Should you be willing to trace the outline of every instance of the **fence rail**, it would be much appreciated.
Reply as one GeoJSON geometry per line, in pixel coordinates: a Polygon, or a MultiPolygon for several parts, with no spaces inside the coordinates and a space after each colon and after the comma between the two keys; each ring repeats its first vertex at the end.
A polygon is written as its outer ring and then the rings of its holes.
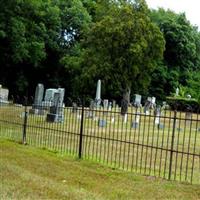
{"type": "Polygon", "coordinates": [[[53,122],[51,118],[48,119],[49,108],[44,109],[38,105],[32,113],[32,106],[11,103],[0,106],[0,137],[7,138],[29,144],[33,146],[42,147],[61,152],[73,155],[80,158],[98,161],[107,165],[125,170],[137,172],[141,174],[159,177],[172,180],[184,181],[196,184],[200,184],[200,125],[199,112],[186,112],[167,110],[163,110],[160,115],[156,115],[154,110],[150,110],[148,114],[144,113],[142,108],[129,107],[127,115],[121,115],[120,108],[116,107],[109,110],[101,107],[94,109],[82,106],[76,107],[71,105],[60,108],[62,112],[58,122],[53,122]]]}

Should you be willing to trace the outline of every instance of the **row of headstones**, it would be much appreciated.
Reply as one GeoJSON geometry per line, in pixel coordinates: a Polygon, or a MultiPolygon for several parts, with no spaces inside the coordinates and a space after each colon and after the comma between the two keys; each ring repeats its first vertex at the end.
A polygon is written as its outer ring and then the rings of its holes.
{"type": "MultiPolygon", "coordinates": [[[[102,101],[100,99],[94,99],[96,100],[91,100],[90,105],[90,107],[89,107],[91,110],[95,108],[100,108],[101,102],[104,102],[103,103],[103,109],[106,110],[110,111],[113,109],[111,108],[116,108],[117,105],[115,100],[114,100],[111,102],[110,103],[108,99],[105,99],[102,101]]],[[[155,110],[156,106],[156,98],[154,97],[148,97],[145,103],[144,108],[144,112],[145,114],[149,114],[149,110],[154,108],[155,110]]],[[[135,100],[133,104],[136,108],[141,108],[142,106],[141,102],[142,96],[137,94],[135,96],[135,100]]],[[[126,111],[128,108],[128,102],[122,102],[122,111],[125,106],[127,108],[124,108],[126,111]]]]}
{"type": "MultiPolygon", "coordinates": [[[[92,101],[90,104],[90,109],[94,109],[94,107],[95,107],[99,108],[102,101],[101,100],[101,80],[98,80],[97,84],[96,93],[95,101],[92,101]]],[[[155,108],[156,108],[156,98],[154,97],[148,97],[145,103],[144,108],[144,112],[145,114],[149,114],[149,110],[155,108]]],[[[138,108],[141,107],[142,107],[141,100],[142,100],[142,96],[138,94],[135,94],[135,99],[133,105],[138,108]]],[[[122,114],[126,114],[128,109],[128,102],[126,100],[122,100],[121,108],[121,112],[122,114]]],[[[106,99],[104,100],[103,101],[103,108],[106,109],[111,110],[113,105],[114,108],[115,106],[113,102],[113,104],[106,99]]]]}
{"type": "Polygon", "coordinates": [[[64,99],[65,89],[63,88],[54,89],[56,88],[50,88],[45,90],[45,97],[44,94],[44,85],[42,84],[38,84],[35,91],[34,102],[31,109],[29,111],[30,114],[34,114],[43,115],[48,111],[46,120],[49,122],[63,122],[64,120],[64,102],[63,104],[64,99]]]}
{"type": "MultiPolygon", "coordinates": [[[[107,120],[101,116],[102,117],[95,116],[95,112],[88,111],[86,114],[86,118],[91,118],[93,120],[98,122],[98,126],[101,127],[106,127],[108,122],[114,124],[115,122],[115,117],[113,116],[110,117],[110,120],[107,120]]],[[[142,114],[139,112],[138,111],[135,115],[134,119],[131,123],[131,128],[137,129],[138,127],[139,129],[140,121],[140,117],[144,114],[142,114]]],[[[155,127],[162,130],[165,128],[165,123],[164,125],[161,121],[161,116],[159,115],[157,115],[154,120],[155,127]]],[[[126,113],[122,118],[124,124],[127,124],[128,120],[128,116],[126,113]]],[[[191,123],[191,115],[189,116],[186,112],[186,121],[188,124],[191,123]]],[[[184,129],[178,126],[177,129],[177,131],[181,132],[184,129]]],[[[79,114],[78,113],[77,117],[80,121],[81,118],[81,115],[79,114]]],[[[119,120],[117,120],[117,123],[119,123],[119,120]]],[[[200,128],[198,128],[198,131],[200,131],[200,128]]],[[[179,124],[178,121],[177,124],[179,124]]],[[[172,120],[174,120],[173,118],[172,120]]]]}

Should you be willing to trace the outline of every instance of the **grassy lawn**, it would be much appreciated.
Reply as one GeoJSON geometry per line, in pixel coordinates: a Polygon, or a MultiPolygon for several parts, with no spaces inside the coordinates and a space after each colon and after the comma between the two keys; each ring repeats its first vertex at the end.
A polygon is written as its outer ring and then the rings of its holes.
{"type": "Polygon", "coordinates": [[[0,199],[78,199],[111,199],[115,200],[120,199],[193,199],[200,199],[200,186],[167,181],[165,180],[142,176],[132,173],[114,169],[100,165],[90,161],[79,160],[59,154],[54,153],[49,151],[21,145],[7,140],[0,139],[0,199]]]}
{"type": "MultiPolygon", "coordinates": [[[[163,129],[158,129],[154,122],[155,118],[152,111],[151,115],[141,115],[138,129],[131,128],[131,124],[135,119],[136,108],[129,108],[127,123],[123,123],[123,119],[118,109],[106,113],[101,110],[94,111],[96,119],[87,118],[87,108],[85,108],[83,128],[83,158],[92,161],[97,161],[113,167],[148,175],[168,178],[170,159],[170,149],[172,144],[173,122],[174,113],[168,110],[164,113],[167,118],[161,117],[160,122],[165,125],[163,129]],[[107,123],[105,127],[98,127],[98,119],[104,119],[107,123]],[[112,118],[116,121],[112,124],[112,118]]],[[[30,145],[55,151],[66,154],[77,156],[79,144],[81,119],[80,121],[81,108],[78,109],[77,113],[73,113],[71,107],[66,107],[64,113],[64,123],[52,123],[46,122],[46,115],[28,115],[27,128],[27,143],[30,145]]],[[[196,183],[200,183],[200,156],[198,156],[200,151],[200,126],[199,115],[195,114],[192,115],[193,122],[185,121],[185,113],[178,111],[177,116],[174,141],[173,148],[174,152],[172,158],[172,175],[170,179],[196,183]],[[190,155],[186,155],[189,151],[190,155]]],[[[24,119],[23,117],[24,107],[17,107],[13,105],[0,107],[0,137],[11,139],[18,141],[22,140],[23,125],[24,119]]]]}

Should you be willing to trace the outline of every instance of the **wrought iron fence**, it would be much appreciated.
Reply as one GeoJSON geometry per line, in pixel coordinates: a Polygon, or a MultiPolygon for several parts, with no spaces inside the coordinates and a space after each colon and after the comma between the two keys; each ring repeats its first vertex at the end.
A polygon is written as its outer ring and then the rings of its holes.
{"type": "Polygon", "coordinates": [[[185,112],[167,109],[162,110],[159,115],[155,109],[151,109],[147,112],[142,107],[138,108],[129,105],[127,114],[121,115],[120,107],[116,106],[112,108],[110,107],[105,109],[101,106],[98,108],[90,108],[83,105],[80,100],[78,103],[67,102],[65,107],[60,107],[56,114],[61,116],[50,116],[51,112],[55,112],[47,105],[36,105],[32,106],[26,102],[24,105],[13,102],[8,104],[1,104],[0,109],[0,136],[4,138],[8,138],[35,146],[73,155],[73,156],[85,159],[94,160],[115,168],[120,168],[125,170],[137,172],[141,174],[165,178],[171,180],[185,181],[196,184],[200,184],[200,126],[199,111],[190,110],[185,112]]]}

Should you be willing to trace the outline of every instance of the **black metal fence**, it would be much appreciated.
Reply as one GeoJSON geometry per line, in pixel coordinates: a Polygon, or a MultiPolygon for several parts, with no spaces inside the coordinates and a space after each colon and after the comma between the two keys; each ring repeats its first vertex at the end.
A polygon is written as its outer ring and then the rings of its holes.
{"type": "Polygon", "coordinates": [[[56,122],[52,119],[47,117],[50,110],[48,106],[44,107],[37,106],[33,108],[27,105],[8,103],[0,106],[0,137],[12,139],[16,141],[21,141],[30,145],[57,151],[63,153],[70,154],[76,157],[97,161],[112,167],[137,172],[141,174],[159,177],[172,180],[184,181],[196,184],[200,184],[200,125],[199,112],[191,110],[187,112],[175,111],[165,109],[158,116],[152,108],[148,113],[144,113],[143,108],[137,108],[130,106],[126,115],[121,116],[120,107],[115,106],[114,108],[104,109],[101,107],[92,109],[82,105],[76,106],[68,103],[66,107],[60,108],[62,111],[60,120],[56,122]]]}

